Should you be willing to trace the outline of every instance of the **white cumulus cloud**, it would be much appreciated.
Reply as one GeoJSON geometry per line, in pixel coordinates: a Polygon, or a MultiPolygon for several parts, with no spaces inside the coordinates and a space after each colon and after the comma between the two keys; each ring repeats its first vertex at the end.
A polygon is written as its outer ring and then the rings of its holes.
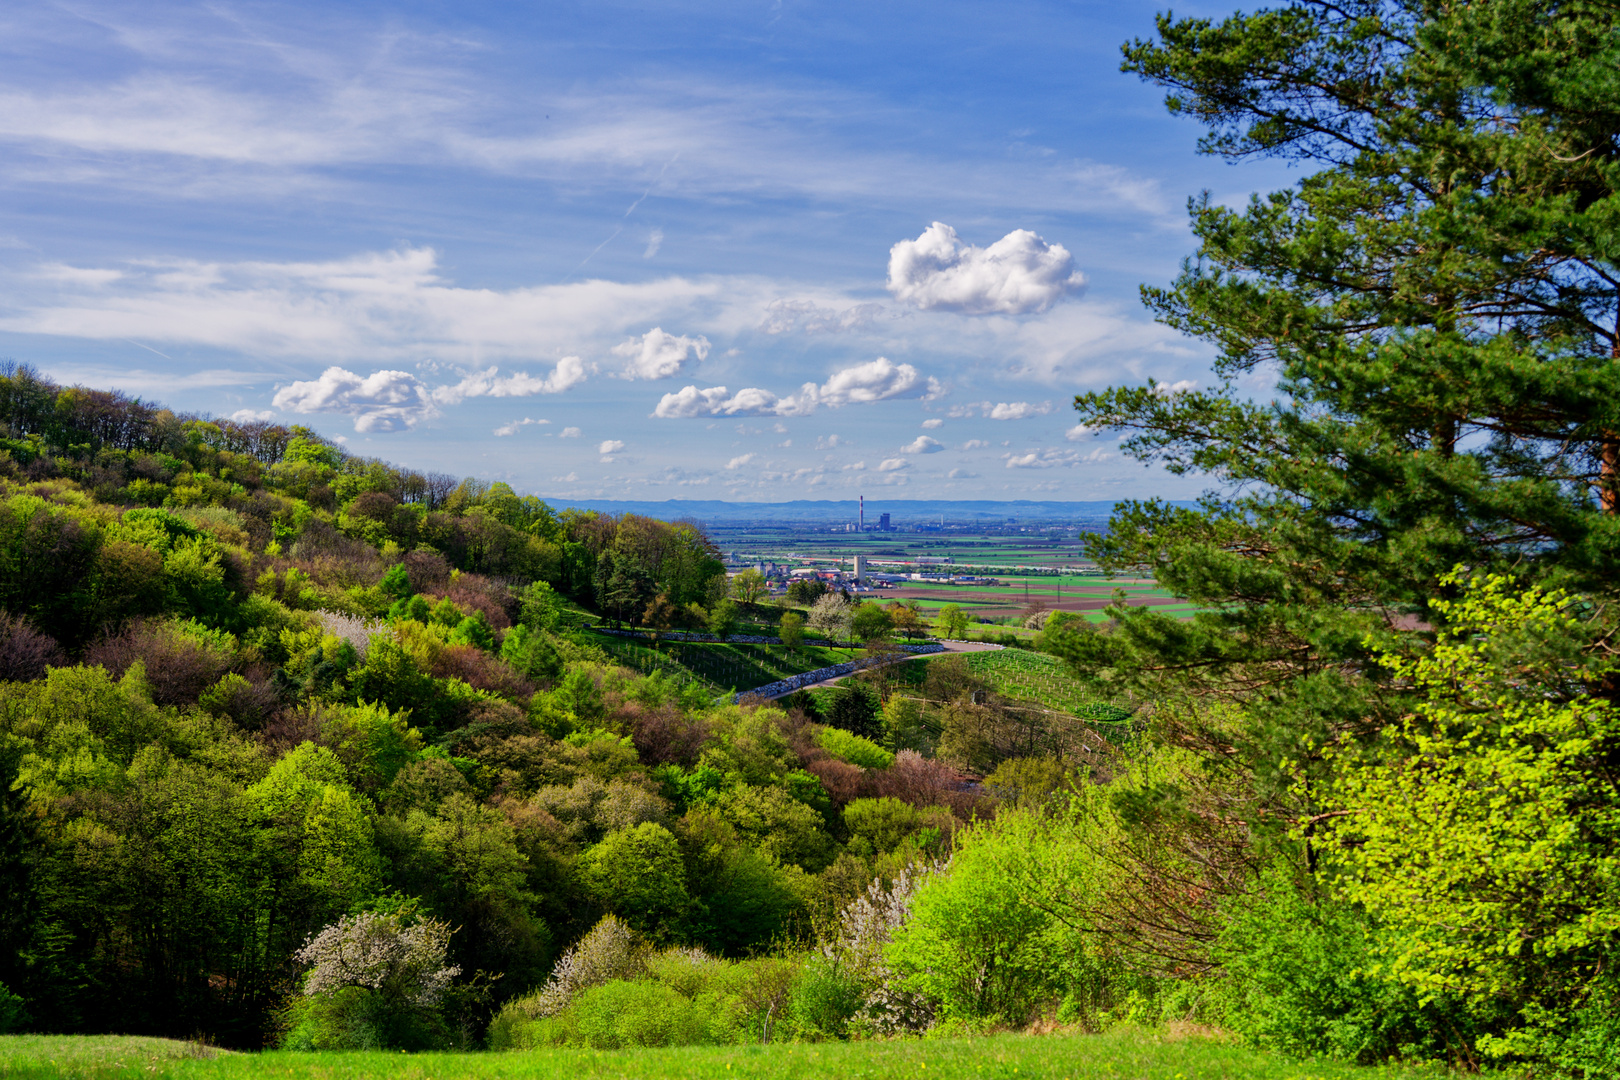
{"type": "Polygon", "coordinates": [[[966,450],[971,450],[985,448],[990,445],[987,441],[978,439],[969,439],[962,445],[961,449],[966,450]]]}
{"type": "Polygon", "coordinates": [[[613,454],[623,450],[625,446],[624,442],[620,440],[605,440],[599,445],[598,452],[603,455],[613,454]]]}
{"type": "Polygon", "coordinates": [[[1048,244],[1030,230],[1015,230],[986,249],[964,244],[952,227],[935,221],[915,240],[900,241],[891,248],[887,287],[900,300],[925,310],[941,310],[973,315],[995,314],[1020,315],[1045,311],[1063,296],[1080,291],[1086,278],[1075,268],[1071,254],[1059,244],[1048,244]]]}
{"type": "Polygon", "coordinates": [[[694,365],[706,359],[710,351],[710,342],[703,336],[690,337],[673,335],[655,326],[639,338],[633,338],[613,348],[614,354],[628,359],[625,374],[627,378],[653,380],[674,377],[690,364],[694,365]]]}
{"type": "Polygon", "coordinates": [[[275,413],[270,410],[263,410],[257,411],[245,408],[237,410],[230,415],[229,420],[238,423],[260,422],[273,420],[275,413]]]}
{"type": "Polygon", "coordinates": [[[1043,401],[1039,403],[1023,402],[1005,402],[997,403],[986,400],[978,403],[971,402],[950,407],[949,415],[953,418],[962,418],[980,415],[995,420],[1018,420],[1049,414],[1053,408],[1052,401],[1043,401]]]}
{"type": "Polygon", "coordinates": [[[1037,404],[1027,402],[997,403],[986,414],[992,420],[1018,420],[1040,415],[1046,415],[1052,411],[1052,405],[1050,401],[1037,404]]]}
{"type": "Polygon", "coordinates": [[[936,379],[923,376],[909,364],[896,364],[880,356],[875,360],[840,370],[822,384],[804,383],[797,393],[781,397],[766,389],[754,387],[745,388],[732,395],[724,385],[702,389],[694,385],[663,395],[652,415],[658,418],[687,418],[708,416],[753,415],[797,416],[812,413],[821,405],[833,407],[907,397],[932,398],[943,390],[936,379]]]}
{"type": "Polygon", "coordinates": [[[558,438],[580,438],[582,433],[579,427],[570,426],[565,428],[559,433],[558,438]]]}
{"type": "Polygon", "coordinates": [[[524,426],[535,425],[549,425],[551,421],[544,419],[523,418],[494,429],[493,434],[499,437],[505,437],[513,435],[524,426]]]}
{"type": "Polygon", "coordinates": [[[1079,451],[1060,448],[1045,448],[1023,454],[1005,454],[1007,468],[1038,468],[1071,467],[1087,462],[1098,462],[1108,460],[1117,456],[1100,448],[1082,456],[1079,451]]]}
{"type": "Polygon", "coordinates": [[[902,452],[910,454],[929,454],[938,452],[944,449],[943,445],[938,441],[928,436],[924,435],[917,438],[902,448],[902,452]]]}
{"type": "Polygon", "coordinates": [[[367,433],[396,431],[410,428],[437,415],[430,390],[415,376],[403,371],[381,370],[364,377],[340,367],[333,366],[326,369],[317,379],[293,382],[277,391],[272,402],[276,408],[302,413],[338,413],[354,417],[355,430],[367,433]]]}
{"type": "Polygon", "coordinates": [[[936,429],[942,426],[944,421],[937,418],[933,418],[925,421],[920,425],[926,430],[931,430],[936,429]]]}
{"type": "Polygon", "coordinates": [[[1159,382],[1154,386],[1154,395],[1163,398],[1169,398],[1196,389],[1198,383],[1194,380],[1179,380],[1173,383],[1159,382]]]}
{"type": "Polygon", "coordinates": [[[1084,424],[1078,424],[1065,431],[1065,439],[1074,443],[1095,436],[1099,433],[1098,429],[1084,424]]]}
{"type": "Polygon", "coordinates": [[[438,387],[432,391],[433,399],[442,404],[456,404],[470,397],[514,397],[560,393],[586,380],[585,363],[578,356],[564,356],[549,375],[539,378],[522,371],[501,376],[497,367],[472,371],[461,371],[462,378],[459,382],[438,387]]]}
{"type": "Polygon", "coordinates": [[[911,464],[907,461],[899,458],[891,458],[882,460],[878,467],[878,472],[892,472],[909,468],[911,464]]]}
{"type": "Polygon", "coordinates": [[[940,395],[942,388],[936,379],[923,377],[909,364],[895,364],[882,356],[872,361],[836,372],[819,390],[820,402],[833,407],[854,403],[870,402],[902,397],[931,398],[940,395]]]}
{"type": "Polygon", "coordinates": [[[730,459],[725,467],[729,470],[735,470],[751,463],[755,460],[756,455],[752,453],[748,453],[730,459]]]}

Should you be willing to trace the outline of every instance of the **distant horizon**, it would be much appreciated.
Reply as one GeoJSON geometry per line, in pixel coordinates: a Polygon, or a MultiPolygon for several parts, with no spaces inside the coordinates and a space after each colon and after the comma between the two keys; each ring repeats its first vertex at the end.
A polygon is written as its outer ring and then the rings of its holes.
{"type": "MultiPolygon", "coordinates": [[[[856,520],[858,499],[765,501],[672,499],[660,500],[628,500],[560,498],[536,495],[557,509],[577,509],[613,513],[637,513],[652,517],[690,517],[711,526],[733,522],[757,522],[765,514],[783,526],[818,525],[856,520]]],[[[947,525],[987,526],[1009,522],[1046,523],[1069,520],[1093,522],[1110,515],[1120,500],[938,500],[885,498],[867,501],[865,519],[868,531],[874,531],[884,512],[892,514],[894,525],[907,528],[919,524],[937,524],[942,515],[947,525]]],[[[1171,505],[1192,505],[1183,499],[1171,505]]]]}

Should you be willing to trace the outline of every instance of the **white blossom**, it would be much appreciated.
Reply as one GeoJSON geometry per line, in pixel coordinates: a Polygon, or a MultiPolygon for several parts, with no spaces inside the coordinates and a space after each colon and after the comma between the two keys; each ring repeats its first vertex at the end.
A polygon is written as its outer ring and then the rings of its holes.
{"type": "Polygon", "coordinates": [[[944,861],[926,865],[907,867],[887,886],[880,877],[872,882],[864,894],[848,905],[840,915],[832,936],[821,948],[822,955],[862,986],[865,998],[853,1021],[873,1035],[888,1036],[926,1030],[934,1021],[933,1006],[922,996],[900,988],[884,951],[910,914],[912,902],[927,878],[944,870],[949,863],[944,861]]]}
{"type": "Polygon", "coordinates": [[[558,959],[548,980],[537,993],[515,1003],[515,1008],[532,1019],[550,1017],[562,1011],[579,992],[618,979],[634,978],[645,970],[646,948],[633,930],[610,913],[558,959]]]}
{"type": "Polygon", "coordinates": [[[445,963],[448,944],[453,929],[445,922],[428,919],[407,924],[400,914],[364,913],[340,919],[309,939],[295,955],[299,963],[310,966],[302,992],[311,997],[351,987],[363,987],[425,1008],[436,1005],[461,969],[445,963]]]}
{"type": "Polygon", "coordinates": [[[324,633],[348,642],[354,649],[359,659],[365,660],[371,639],[390,632],[390,627],[385,621],[370,620],[338,612],[321,610],[314,613],[321,624],[324,633]]]}

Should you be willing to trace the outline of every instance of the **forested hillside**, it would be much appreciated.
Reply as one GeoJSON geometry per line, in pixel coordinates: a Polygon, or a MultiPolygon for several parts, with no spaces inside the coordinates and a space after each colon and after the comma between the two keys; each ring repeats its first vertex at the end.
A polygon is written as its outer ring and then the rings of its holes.
{"type": "MultiPolygon", "coordinates": [[[[13,1023],[48,1030],[196,1034],[252,1048],[311,1027],[290,1013],[307,970],[299,951],[346,917],[431,935],[447,975],[412,1045],[478,1044],[500,1003],[540,986],[562,951],[609,914],[636,941],[734,958],[813,937],[815,927],[880,879],[946,855],[953,832],[997,801],[933,754],[923,709],[984,693],[984,683],[958,664],[879,716],[879,688],[850,692],[845,722],[893,747],[813,721],[818,709],[737,708],[701,685],[617,668],[579,627],[593,608],[639,623],[703,626],[711,608],[732,606],[723,569],[701,528],[636,517],[562,513],[504,487],[407,472],[348,454],[308,430],[178,416],[113,393],[55,386],[24,367],[1,376],[0,700],[5,798],[0,870],[6,885],[0,963],[13,1023]]],[[[1001,761],[986,706],[962,706],[975,765],[1001,761]]]]}

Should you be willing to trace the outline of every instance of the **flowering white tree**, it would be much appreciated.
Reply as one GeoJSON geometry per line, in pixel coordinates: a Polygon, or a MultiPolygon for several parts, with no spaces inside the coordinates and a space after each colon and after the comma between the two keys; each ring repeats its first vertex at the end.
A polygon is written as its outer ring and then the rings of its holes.
{"type": "Polygon", "coordinates": [[[313,936],[295,955],[298,962],[309,966],[302,992],[309,997],[332,994],[350,987],[364,988],[377,994],[388,1005],[430,1009],[437,1006],[461,968],[445,963],[452,928],[445,922],[428,918],[409,922],[402,914],[364,913],[340,919],[313,936]]]}
{"type": "Polygon", "coordinates": [[[513,1010],[531,1019],[548,1017],[562,1011],[580,991],[617,979],[632,978],[643,972],[647,953],[646,947],[634,930],[610,913],[558,959],[547,982],[538,992],[513,1004],[513,1010]]]}
{"type": "Polygon", "coordinates": [[[372,639],[390,633],[390,626],[386,621],[372,620],[343,613],[321,610],[314,613],[324,632],[349,643],[354,649],[358,658],[364,661],[372,639]]]}
{"type": "Polygon", "coordinates": [[[908,866],[888,885],[880,877],[842,911],[834,930],[821,949],[822,956],[862,988],[863,1002],[854,1019],[855,1025],[881,1037],[926,1030],[934,1022],[933,1007],[924,997],[901,988],[886,955],[887,947],[910,915],[912,902],[927,878],[946,869],[947,862],[908,866]]]}
{"type": "Polygon", "coordinates": [[[822,634],[835,643],[849,638],[853,614],[851,606],[837,593],[827,593],[816,600],[810,608],[807,624],[812,630],[822,634]]]}

